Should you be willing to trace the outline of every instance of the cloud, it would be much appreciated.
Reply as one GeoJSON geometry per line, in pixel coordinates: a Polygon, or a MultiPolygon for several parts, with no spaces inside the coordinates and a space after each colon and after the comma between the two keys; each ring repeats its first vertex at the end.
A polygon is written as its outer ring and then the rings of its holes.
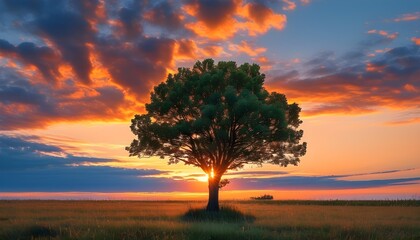
{"type": "Polygon", "coordinates": [[[420,117],[418,117],[414,118],[406,119],[398,121],[387,122],[388,125],[400,125],[411,124],[415,124],[420,123],[420,117]]]}
{"type": "Polygon", "coordinates": [[[187,182],[183,185],[176,184],[174,180],[162,178],[156,178],[156,176],[166,172],[152,169],[132,169],[95,165],[93,164],[104,164],[116,160],[99,158],[74,156],[66,152],[60,147],[43,143],[41,138],[34,136],[0,136],[0,191],[94,191],[164,191],[174,189],[187,190],[183,188],[192,184],[187,182]]]}
{"type": "Polygon", "coordinates": [[[416,168],[409,168],[407,169],[398,169],[382,171],[373,172],[363,173],[346,174],[344,175],[334,175],[331,177],[339,178],[352,177],[357,176],[361,176],[378,175],[394,173],[398,173],[410,171],[417,170],[416,168]]]}
{"type": "Polygon", "coordinates": [[[340,180],[339,178],[328,176],[315,176],[311,177],[307,176],[287,176],[283,177],[263,178],[252,178],[230,179],[230,184],[226,186],[226,190],[262,189],[277,190],[303,190],[348,189],[372,188],[399,185],[408,185],[415,184],[415,181],[419,181],[420,177],[414,178],[381,179],[369,180],[340,180]]]}
{"type": "Polygon", "coordinates": [[[239,171],[235,172],[229,172],[224,175],[225,176],[228,178],[232,175],[234,179],[235,177],[235,176],[239,175],[244,178],[246,178],[258,176],[264,177],[276,175],[285,175],[289,174],[288,172],[284,171],[239,171]]]}
{"type": "Polygon", "coordinates": [[[295,10],[296,6],[296,3],[290,0],[283,0],[284,6],[282,8],[283,10],[288,11],[295,10]]]}
{"type": "Polygon", "coordinates": [[[393,40],[398,37],[398,32],[392,33],[387,32],[387,31],[382,30],[378,30],[372,29],[374,30],[370,30],[366,33],[371,34],[377,34],[382,36],[388,39],[393,40]]]}
{"type": "Polygon", "coordinates": [[[75,156],[68,153],[60,147],[43,143],[41,138],[36,136],[10,136],[4,135],[0,137],[0,167],[1,171],[26,171],[32,169],[46,169],[54,167],[63,167],[71,165],[84,164],[101,163],[112,162],[112,159],[107,159],[75,156]]]}
{"type": "MultiPolygon", "coordinates": [[[[175,1],[130,1],[94,0],[56,1],[50,0],[28,1],[5,1],[0,2],[1,28],[7,30],[0,38],[0,58],[5,64],[1,68],[5,70],[0,75],[0,90],[3,94],[0,100],[0,129],[5,130],[38,127],[44,127],[58,121],[117,119],[127,118],[135,112],[144,111],[142,107],[149,98],[150,91],[155,84],[165,80],[168,73],[174,71],[176,63],[190,61],[200,58],[230,56],[227,52],[229,45],[215,40],[230,39],[241,34],[252,36],[263,34],[272,29],[282,30],[286,22],[286,16],[275,11],[277,5],[272,1],[244,1],[240,0],[216,1],[201,0],[175,1]]],[[[266,49],[256,48],[248,42],[231,40],[233,50],[254,56],[269,65],[269,60],[260,56],[266,49]]]]}
{"type": "Polygon", "coordinates": [[[247,21],[241,25],[246,29],[247,29],[250,36],[256,36],[264,33],[273,28],[274,29],[280,30],[284,29],[287,21],[286,15],[276,13],[270,8],[261,2],[257,1],[258,2],[252,2],[247,4],[242,7],[241,12],[241,16],[247,19],[247,21]]]}
{"type": "Polygon", "coordinates": [[[287,19],[285,15],[276,13],[269,7],[265,5],[263,1],[258,1],[246,3],[245,4],[239,0],[220,1],[194,0],[183,6],[184,11],[190,16],[196,19],[196,21],[189,21],[185,24],[186,28],[192,31],[200,37],[212,39],[229,39],[235,36],[237,32],[248,32],[248,36],[256,36],[264,33],[273,28],[281,31],[285,26],[287,19]]]}
{"type": "Polygon", "coordinates": [[[173,39],[165,38],[146,37],[140,39],[137,43],[129,44],[122,43],[115,39],[110,38],[106,39],[101,39],[96,46],[96,51],[99,56],[101,61],[106,63],[105,68],[107,68],[113,79],[117,84],[123,87],[136,96],[142,98],[146,98],[153,85],[160,81],[163,81],[167,74],[167,69],[173,65],[174,52],[176,43],[173,39]]]}
{"type": "Polygon", "coordinates": [[[419,45],[420,45],[420,38],[416,37],[412,37],[414,38],[411,38],[412,42],[414,42],[414,44],[419,45]]]}
{"type": "Polygon", "coordinates": [[[359,52],[362,52],[373,47],[375,47],[391,43],[392,42],[399,36],[399,32],[390,33],[386,31],[382,30],[379,30],[373,29],[366,32],[369,34],[369,38],[366,39],[361,42],[359,52]]]}
{"type": "Polygon", "coordinates": [[[181,39],[176,42],[176,52],[175,57],[177,60],[184,59],[196,59],[196,54],[198,50],[198,48],[194,41],[189,39],[181,39]]]}
{"type": "MultiPolygon", "coordinates": [[[[0,42],[0,57],[5,63],[0,74],[0,129],[7,130],[46,126],[59,121],[102,120],[127,119],[134,113],[144,111],[143,105],[149,98],[150,91],[155,84],[165,80],[168,73],[174,70],[177,63],[184,63],[197,58],[212,57],[231,57],[231,53],[244,53],[260,64],[263,70],[275,72],[275,64],[282,64],[266,56],[268,49],[254,46],[253,41],[243,39],[266,33],[271,30],[283,30],[287,21],[286,15],[280,13],[282,7],[290,8],[299,1],[288,1],[288,6],[279,1],[245,0],[213,1],[204,0],[170,1],[59,1],[43,0],[35,1],[6,1],[0,3],[4,29],[13,29],[14,34],[2,34],[0,42]]],[[[361,44],[360,48],[339,59],[334,53],[328,52],[302,64],[288,62],[284,72],[267,81],[269,87],[284,92],[294,99],[312,104],[310,109],[303,111],[309,115],[327,113],[357,113],[374,111],[378,107],[384,106],[413,108],[418,102],[418,54],[414,47],[391,49],[385,53],[374,52],[375,56],[368,60],[364,59],[369,48],[393,41],[399,34],[373,29],[367,41],[361,44]],[[366,99],[361,101],[351,97],[355,96],[366,99]],[[331,92],[330,87],[336,87],[336,92],[331,92]],[[302,66],[299,70],[293,68],[302,66]]]]}
{"type": "Polygon", "coordinates": [[[89,58],[89,50],[87,44],[93,40],[93,29],[87,20],[78,14],[66,11],[53,12],[41,17],[35,21],[35,27],[39,34],[51,40],[61,53],[65,61],[69,63],[80,81],[86,84],[89,84],[91,80],[89,75],[92,68],[92,65],[89,58]]]}
{"type": "Polygon", "coordinates": [[[410,13],[404,14],[394,19],[392,20],[396,22],[407,21],[415,21],[419,19],[420,19],[420,12],[416,12],[414,13],[410,13]]]}
{"type": "Polygon", "coordinates": [[[261,54],[262,53],[266,52],[267,49],[262,47],[256,47],[252,45],[245,41],[241,41],[240,44],[230,44],[229,46],[229,50],[234,52],[243,53],[247,54],[249,56],[254,57],[261,54]]]}
{"type": "Polygon", "coordinates": [[[24,170],[3,172],[0,176],[0,191],[5,192],[18,192],[22,191],[27,192],[39,191],[46,192],[64,192],[75,191],[98,192],[154,192],[177,191],[188,191],[187,187],[192,184],[188,182],[178,182],[172,179],[151,177],[162,172],[157,170],[143,169],[130,169],[102,166],[64,166],[59,167],[54,167],[22,171],[24,170]]]}
{"type": "Polygon", "coordinates": [[[258,57],[252,58],[252,60],[257,62],[260,66],[262,70],[263,71],[267,71],[271,69],[275,63],[271,60],[268,58],[264,56],[262,56],[258,57]]]}
{"type": "Polygon", "coordinates": [[[93,119],[102,119],[106,120],[115,119],[124,119],[130,116],[132,112],[127,111],[128,105],[133,112],[137,108],[135,104],[126,99],[122,90],[113,86],[106,86],[88,87],[81,85],[71,79],[59,85],[55,86],[48,84],[31,80],[26,76],[12,68],[4,67],[0,69],[0,130],[23,129],[44,127],[47,125],[57,121],[77,121],[93,119]]]}
{"type": "Polygon", "coordinates": [[[59,55],[51,48],[46,46],[38,47],[34,43],[30,42],[22,42],[17,46],[11,45],[7,40],[0,39],[0,54],[7,57],[16,59],[25,63],[29,65],[35,66],[43,75],[45,80],[51,82],[55,83],[61,75],[59,71],[60,63],[61,60],[59,55]]]}
{"type": "Polygon", "coordinates": [[[303,5],[307,5],[312,1],[310,0],[300,0],[300,3],[303,5]]]}
{"type": "Polygon", "coordinates": [[[191,16],[197,19],[195,22],[189,22],[185,24],[186,28],[189,29],[199,36],[208,38],[213,39],[225,39],[233,37],[238,30],[235,26],[237,25],[237,21],[234,17],[241,1],[233,0],[229,0],[225,1],[219,0],[215,1],[199,0],[193,0],[183,7],[185,12],[191,16]]]}
{"type": "Polygon", "coordinates": [[[418,46],[392,48],[380,56],[365,63],[361,62],[348,64],[337,59],[331,58],[332,54],[324,54],[305,63],[310,70],[303,74],[298,72],[291,75],[279,75],[267,83],[270,89],[283,92],[290,98],[301,103],[310,103],[310,107],[304,110],[304,114],[308,115],[329,114],[357,114],[375,111],[377,109],[383,107],[398,109],[416,109],[420,104],[420,98],[418,92],[420,88],[420,51],[418,46]]]}
{"type": "Polygon", "coordinates": [[[184,16],[177,12],[175,8],[174,3],[166,1],[161,1],[163,2],[159,2],[148,11],[145,14],[145,19],[150,23],[162,27],[171,31],[174,31],[183,28],[183,22],[184,16]]]}
{"type": "Polygon", "coordinates": [[[122,30],[124,35],[128,37],[129,38],[133,38],[139,36],[142,32],[143,31],[142,26],[140,23],[140,12],[138,8],[129,9],[124,7],[119,10],[119,16],[122,30]]]}
{"type": "MultiPolygon", "coordinates": [[[[132,169],[121,167],[111,167],[106,164],[117,160],[100,158],[76,156],[68,153],[61,147],[44,143],[42,138],[34,136],[2,135],[0,139],[0,192],[17,192],[21,191],[32,192],[67,192],[72,191],[85,192],[141,192],[206,191],[206,183],[195,181],[196,177],[202,177],[203,174],[194,174],[184,177],[160,177],[168,172],[151,169],[132,169]]],[[[400,185],[411,185],[420,178],[410,178],[360,180],[344,180],[343,178],[355,176],[377,175],[408,171],[415,169],[402,169],[368,173],[331,176],[295,176],[283,171],[248,171],[230,172],[225,175],[231,182],[225,190],[238,190],[261,189],[277,190],[324,189],[348,189],[369,188],[400,185]]]]}

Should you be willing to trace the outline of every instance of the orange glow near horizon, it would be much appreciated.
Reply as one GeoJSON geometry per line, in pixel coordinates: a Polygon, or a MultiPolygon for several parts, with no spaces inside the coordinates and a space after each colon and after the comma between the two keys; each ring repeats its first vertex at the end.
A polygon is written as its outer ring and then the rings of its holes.
{"type": "MultiPolygon", "coordinates": [[[[222,201],[235,200],[241,201],[248,200],[252,197],[260,196],[265,194],[269,194],[273,196],[275,200],[394,200],[413,199],[420,200],[420,181],[415,184],[406,186],[394,186],[374,188],[327,190],[234,190],[221,190],[219,194],[222,201]]],[[[136,200],[157,201],[176,200],[199,201],[205,201],[208,197],[208,192],[193,191],[191,192],[116,192],[111,193],[81,192],[0,192],[0,199],[21,199],[62,200],[136,200]]]]}

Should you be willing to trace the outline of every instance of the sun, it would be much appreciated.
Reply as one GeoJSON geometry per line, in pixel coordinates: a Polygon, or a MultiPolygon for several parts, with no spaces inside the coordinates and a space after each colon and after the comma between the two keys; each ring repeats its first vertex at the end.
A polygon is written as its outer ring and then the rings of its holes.
{"type": "Polygon", "coordinates": [[[203,176],[197,177],[196,178],[197,181],[202,182],[208,182],[208,174],[204,174],[203,176]]]}
{"type": "MultiPolygon", "coordinates": [[[[208,182],[209,176],[206,172],[203,176],[197,177],[196,176],[197,181],[204,182],[208,182]]],[[[210,174],[211,178],[215,177],[214,176],[214,173],[213,168],[210,174]]]]}

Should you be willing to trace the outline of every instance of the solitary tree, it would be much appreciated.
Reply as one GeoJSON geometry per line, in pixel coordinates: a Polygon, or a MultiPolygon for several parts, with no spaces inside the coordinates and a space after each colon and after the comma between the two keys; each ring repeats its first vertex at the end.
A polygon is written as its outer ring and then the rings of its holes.
{"type": "Polygon", "coordinates": [[[306,153],[306,143],[300,143],[303,133],[298,127],[302,122],[299,118],[300,109],[296,103],[288,104],[286,97],[282,94],[274,92],[269,92],[263,87],[265,75],[260,73],[259,65],[246,63],[238,67],[235,62],[218,62],[216,65],[212,59],[207,59],[202,62],[198,61],[192,69],[186,68],[179,68],[177,73],[173,75],[169,74],[166,81],[155,87],[151,94],[151,102],[146,105],[147,114],[137,115],[132,120],[131,130],[137,137],[127,149],[132,157],[154,156],[167,157],[169,164],[175,164],[181,162],[201,168],[208,176],[208,184],[209,194],[207,211],[219,211],[218,195],[222,175],[228,170],[236,170],[247,164],[258,164],[268,163],[284,166],[290,164],[297,165],[300,157],[306,153]]]}

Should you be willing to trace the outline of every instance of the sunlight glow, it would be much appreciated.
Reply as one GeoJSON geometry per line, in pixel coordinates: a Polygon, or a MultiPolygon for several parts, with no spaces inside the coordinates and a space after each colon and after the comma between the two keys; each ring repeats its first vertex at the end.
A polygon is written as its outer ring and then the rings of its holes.
{"type": "Polygon", "coordinates": [[[209,176],[210,175],[206,174],[203,176],[197,177],[196,180],[200,182],[207,182],[209,177],[209,176]]]}

